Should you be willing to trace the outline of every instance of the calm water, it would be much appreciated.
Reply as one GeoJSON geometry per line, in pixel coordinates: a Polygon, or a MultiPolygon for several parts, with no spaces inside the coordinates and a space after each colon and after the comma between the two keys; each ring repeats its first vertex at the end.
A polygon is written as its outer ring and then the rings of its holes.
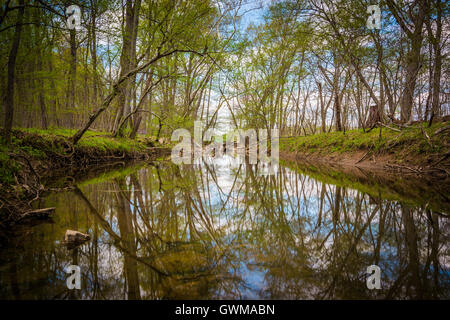
{"type": "Polygon", "coordinates": [[[53,220],[21,231],[18,237],[0,246],[0,299],[7,299],[335,299],[361,299],[450,298],[450,228],[448,190],[445,185],[420,184],[421,190],[407,180],[380,183],[372,176],[352,178],[332,170],[326,173],[311,167],[292,164],[281,164],[277,175],[265,176],[260,174],[261,168],[244,164],[238,165],[225,158],[219,163],[200,163],[178,167],[167,160],[109,172],[78,181],[76,190],[51,194],[40,202],[39,207],[57,207],[53,220]],[[62,242],[67,228],[90,234],[92,240],[70,251],[62,242]],[[65,268],[71,264],[80,265],[82,274],[81,290],[67,290],[65,268]],[[381,290],[369,290],[366,286],[366,268],[374,264],[381,268],[381,290]]]}

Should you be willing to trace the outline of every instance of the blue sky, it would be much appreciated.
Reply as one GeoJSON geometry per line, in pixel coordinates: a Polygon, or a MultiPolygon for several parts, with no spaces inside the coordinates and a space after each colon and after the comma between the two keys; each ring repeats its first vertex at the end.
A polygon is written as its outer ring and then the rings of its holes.
{"type": "Polygon", "coordinates": [[[242,6],[240,10],[240,14],[243,14],[241,25],[241,31],[245,31],[250,23],[259,24],[263,22],[263,14],[269,5],[275,1],[273,0],[244,0],[242,6]]]}

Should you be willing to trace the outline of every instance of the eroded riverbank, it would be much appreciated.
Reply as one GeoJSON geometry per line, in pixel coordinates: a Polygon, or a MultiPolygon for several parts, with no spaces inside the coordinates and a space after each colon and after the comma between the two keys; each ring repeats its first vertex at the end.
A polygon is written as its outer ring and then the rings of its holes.
{"type": "Polygon", "coordinates": [[[409,127],[401,127],[400,129],[383,127],[374,129],[366,133],[362,129],[343,132],[335,132],[321,133],[309,136],[285,137],[280,137],[280,154],[282,158],[295,161],[297,160],[331,166],[338,166],[344,168],[363,168],[367,171],[392,173],[411,174],[446,179],[450,177],[450,127],[447,122],[441,122],[427,128],[424,124],[419,124],[409,127]]]}

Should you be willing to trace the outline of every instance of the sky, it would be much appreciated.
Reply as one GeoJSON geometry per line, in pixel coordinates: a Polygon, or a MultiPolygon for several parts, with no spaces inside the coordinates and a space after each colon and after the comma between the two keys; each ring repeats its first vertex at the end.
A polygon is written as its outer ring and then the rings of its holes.
{"type": "Polygon", "coordinates": [[[263,23],[263,14],[265,10],[268,6],[274,0],[244,0],[245,3],[243,4],[239,13],[243,15],[241,23],[241,31],[244,32],[251,22],[257,25],[263,23]]]}

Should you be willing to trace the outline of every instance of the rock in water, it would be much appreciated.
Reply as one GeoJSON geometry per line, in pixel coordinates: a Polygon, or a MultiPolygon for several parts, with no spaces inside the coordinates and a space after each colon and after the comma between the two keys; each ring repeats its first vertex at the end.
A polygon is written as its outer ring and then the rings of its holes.
{"type": "Polygon", "coordinates": [[[67,230],[65,234],[64,241],[67,245],[69,248],[73,248],[85,242],[90,240],[90,236],[88,234],[84,234],[80,232],[72,230],[67,230]]]}

